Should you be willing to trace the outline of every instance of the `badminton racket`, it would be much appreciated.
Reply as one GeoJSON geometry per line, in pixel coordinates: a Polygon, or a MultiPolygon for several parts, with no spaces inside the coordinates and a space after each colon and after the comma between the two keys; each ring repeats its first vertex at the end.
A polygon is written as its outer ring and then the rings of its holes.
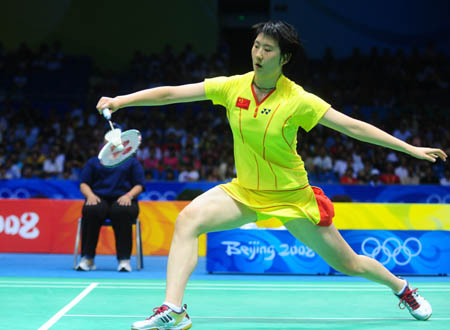
{"type": "Polygon", "coordinates": [[[111,120],[111,113],[109,109],[106,108],[102,110],[103,117],[108,121],[111,128],[112,129],[105,134],[105,139],[107,142],[102,148],[98,155],[98,158],[101,164],[106,167],[116,167],[123,163],[136,153],[142,140],[140,132],[136,129],[132,129],[122,132],[121,132],[120,128],[115,128],[111,120]]]}

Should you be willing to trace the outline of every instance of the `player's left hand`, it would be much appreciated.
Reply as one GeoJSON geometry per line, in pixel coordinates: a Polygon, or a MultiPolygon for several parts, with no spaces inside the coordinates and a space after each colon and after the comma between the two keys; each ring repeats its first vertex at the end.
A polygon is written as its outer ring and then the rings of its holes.
{"type": "Polygon", "coordinates": [[[415,157],[419,159],[423,159],[434,163],[439,158],[444,161],[446,161],[447,157],[447,155],[443,150],[435,148],[417,147],[413,147],[410,151],[411,156],[415,157]]]}
{"type": "Polygon", "coordinates": [[[118,198],[117,203],[122,206],[130,206],[132,204],[132,200],[128,194],[126,194],[118,198]]]}

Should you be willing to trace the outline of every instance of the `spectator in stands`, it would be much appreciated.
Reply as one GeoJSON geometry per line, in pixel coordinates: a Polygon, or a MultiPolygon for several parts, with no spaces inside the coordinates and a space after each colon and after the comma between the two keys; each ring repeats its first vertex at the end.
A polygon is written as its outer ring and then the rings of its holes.
{"type": "Polygon", "coordinates": [[[39,152],[39,148],[36,144],[31,151],[27,155],[24,162],[25,166],[29,168],[31,172],[31,176],[40,177],[42,177],[43,171],[43,165],[46,159],[45,155],[39,152]]]}
{"type": "Polygon", "coordinates": [[[3,164],[1,164],[0,167],[0,179],[10,179],[6,177],[6,166],[3,164]]]}
{"type": "MultiPolygon", "coordinates": [[[[302,148],[304,149],[300,150],[304,164],[305,169],[309,172],[308,173],[312,174],[316,172],[314,162],[315,156],[314,158],[315,153],[307,148],[302,148]]],[[[234,158],[233,161],[234,162],[234,158]]],[[[234,163],[233,164],[234,167],[234,163]]]]}
{"type": "Polygon", "coordinates": [[[316,173],[325,173],[331,171],[333,167],[332,160],[330,156],[326,153],[325,147],[321,147],[318,152],[317,156],[314,159],[314,166],[316,173]]]}
{"type": "Polygon", "coordinates": [[[207,171],[205,176],[205,180],[209,182],[217,182],[221,181],[220,174],[219,176],[219,171],[218,167],[212,167],[207,171]]]}
{"type": "MultiPolygon", "coordinates": [[[[346,171],[347,167],[352,165],[352,161],[353,161],[351,156],[340,153],[336,156],[339,157],[335,160],[333,170],[336,173],[338,177],[342,177],[346,171]]],[[[342,150],[343,153],[343,147],[341,150],[342,150]]]]}
{"type": "Polygon", "coordinates": [[[64,167],[71,167],[76,173],[77,169],[81,169],[87,160],[87,156],[85,151],[81,148],[80,144],[76,141],[73,141],[73,142],[69,144],[68,151],[67,151],[64,163],[64,167]]]}
{"type": "Polygon", "coordinates": [[[420,179],[420,183],[423,184],[439,184],[439,180],[438,179],[434,173],[433,168],[427,164],[423,166],[422,167],[423,174],[422,177],[420,179]]]}
{"type": "Polygon", "coordinates": [[[358,184],[368,184],[370,181],[371,177],[370,170],[371,168],[367,166],[364,166],[363,168],[359,170],[357,174],[357,178],[358,184]]]}
{"type": "Polygon", "coordinates": [[[178,170],[179,166],[179,159],[176,151],[174,146],[170,146],[167,151],[168,151],[166,155],[164,156],[162,160],[162,164],[163,168],[165,168],[169,167],[175,170],[178,170]]]}
{"type": "Polygon", "coordinates": [[[380,177],[380,172],[377,168],[373,168],[370,172],[370,179],[369,184],[373,186],[379,185],[383,183],[381,182],[380,177]]]}
{"type": "Polygon", "coordinates": [[[394,172],[394,168],[393,164],[388,162],[386,166],[386,170],[380,175],[380,181],[384,184],[398,184],[400,183],[400,179],[394,172]]]}
{"type": "Polygon", "coordinates": [[[144,170],[135,157],[132,157],[117,167],[107,168],[101,165],[97,157],[92,157],[87,162],[81,174],[80,190],[86,199],[82,211],[82,258],[76,269],[82,271],[87,271],[96,269],[94,261],[100,228],[106,219],[110,219],[114,231],[118,264],[118,271],[131,272],[130,258],[132,246],[132,224],[137,217],[139,212],[137,197],[145,188],[144,170]]]}
{"type": "Polygon", "coordinates": [[[400,158],[400,164],[395,168],[394,173],[399,177],[400,181],[400,183],[403,183],[402,179],[409,175],[408,174],[407,163],[407,158],[402,155],[400,158]]]}
{"type": "Polygon", "coordinates": [[[18,158],[17,154],[13,153],[10,157],[6,159],[4,166],[5,171],[4,176],[5,179],[17,179],[21,178],[22,175],[21,171],[22,167],[18,158]]]}
{"type": "Polygon", "coordinates": [[[405,176],[401,179],[401,183],[405,185],[416,185],[420,183],[420,177],[418,176],[414,167],[411,163],[407,167],[407,175],[405,176]]]}
{"type": "Polygon", "coordinates": [[[189,145],[187,145],[184,149],[183,155],[182,153],[179,158],[179,163],[182,167],[182,165],[187,165],[191,164],[192,165],[194,169],[198,170],[201,166],[200,162],[193,149],[193,146],[189,145]]]}
{"type": "Polygon", "coordinates": [[[155,170],[159,171],[160,169],[161,164],[160,160],[156,155],[156,149],[153,145],[149,150],[149,154],[148,157],[143,160],[143,165],[146,171],[147,170],[151,170],[149,171],[155,170]]]}
{"type": "Polygon", "coordinates": [[[407,122],[406,120],[402,120],[400,124],[400,127],[394,130],[393,135],[401,140],[405,141],[411,137],[412,135],[409,129],[408,130],[407,122]]]}
{"type": "MultiPolygon", "coordinates": [[[[232,153],[229,153],[229,154],[221,159],[221,163],[219,166],[219,175],[222,181],[224,181],[228,179],[229,174],[233,173],[234,169],[234,157],[232,153]]],[[[233,177],[235,176],[231,176],[231,178],[233,177]]]]}
{"type": "Polygon", "coordinates": [[[353,177],[353,168],[348,166],[344,174],[344,175],[341,176],[340,181],[341,184],[357,184],[358,182],[358,180],[357,179],[353,177]]]}
{"type": "Polygon", "coordinates": [[[152,170],[145,170],[144,173],[145,177],[145,181],[148,182],[152,181],[157,180],[157,177],[155,177],[155,173],[159,173],[152,170]]]}
{"type": "Polygon", "coordinates": [[[169,167],[163,170],[164,180],[167,181],[176,181],[176,175],[175,170],[169,167]]]}
{"type": "Polygon", "coordinates": [[[59,175],[63,173],[63,163],[62,161],[57,159],[57,153],[56,149],[52,149],[50,152],[49,156],[43,163],[43,173],[46,178],[58,178],[59,175]]]}
{"type": "Polygon", "coordinates": [[[199,171],[195,169],[194,166],[193,161],[181,166],[181,171],[178,177],[178,181],[181,182],[187,182],[198,181],[200,177],[199,171]]]}
{"type": "Polygon", "coordinates": [[[440,179],[440,185],[446,186],[450,186],[450,170],[445,170],[444,175],[445,176],[440,179]]]}
{"type": "Polygon", "coordinates": [[[6,153],[6,147],[5,149],[4,145],[0,145],[0,166],[2,166],[5,162],[7,158],[6,153]]]}
{"type": "Polygon", "coordinates": [[[351,163],[354,173],[357,173],[364,168],[363,159],[362,152],[361,154],[360,146],[359,144],[355,144],[353,147],[352,158],[353,159],[352,164],[351,163]]]}

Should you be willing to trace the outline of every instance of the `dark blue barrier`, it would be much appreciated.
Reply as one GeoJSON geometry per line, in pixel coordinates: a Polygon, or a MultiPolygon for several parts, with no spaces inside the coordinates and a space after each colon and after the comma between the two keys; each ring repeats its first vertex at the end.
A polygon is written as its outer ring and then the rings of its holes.
{"type": "MultiPolygon", "coordinates": [[[[237,229],[228,231],[209,233],[207,237],[207,271],[213,273],[241,273],[290,274],[334,274],[338,272],[329,266],[320,256],[297,240],[286,230],[274,230],[237,229]]],[[[450,274],[450,247],[447,243],[450,239],[450,231],[388,230],[340,230],[342,235],[356,253],[369,256],[376,259],[392,272],[397,274],[434,275],[450,274]]]]}
{"type": "MultiPolygon", "coordinates": [[[[358,185],[345,185],[329,184],[320,186],[329,197],[336,201],[346,201],[376,203],[450,203],[450,187],[446,186],[430,185],[407,186],[399,185],[382,185],[378,186],[358,185]]],[[[79,190],[79,182],[67,180],[18,179],[16,180],[0,180],[0,198],[35,198],[37,197],[59,199],[82,199],[83,197],[79,190]]],[[[211,188],[217,184],[209,182],[194,182],[186,183],[157,181],[146,183],[146,191],[140,195],[140,200],[175,200],[179,199],[190,200],[198,194],[211,188]]]]}

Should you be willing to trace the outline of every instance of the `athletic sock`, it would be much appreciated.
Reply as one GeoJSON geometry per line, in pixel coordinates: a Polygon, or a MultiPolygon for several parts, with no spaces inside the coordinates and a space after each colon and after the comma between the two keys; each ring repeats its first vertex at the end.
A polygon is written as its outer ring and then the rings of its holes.
{"type": "Polygon", "coordinates": [[[174,312],[179,313],[183,312],[183,310],[181,306],[177,306],[173,304],[168,302],[165,302],[162,304],[167,306],[174,311],[174,312]]]}
{"type": "Polygon", "coordinates": [[[404,279],[405,283],[402,289],[397,293],[396,294],[397,296],[401,296],[404,292],[408,285],[408,282],[405,280],[404,279]]]}

